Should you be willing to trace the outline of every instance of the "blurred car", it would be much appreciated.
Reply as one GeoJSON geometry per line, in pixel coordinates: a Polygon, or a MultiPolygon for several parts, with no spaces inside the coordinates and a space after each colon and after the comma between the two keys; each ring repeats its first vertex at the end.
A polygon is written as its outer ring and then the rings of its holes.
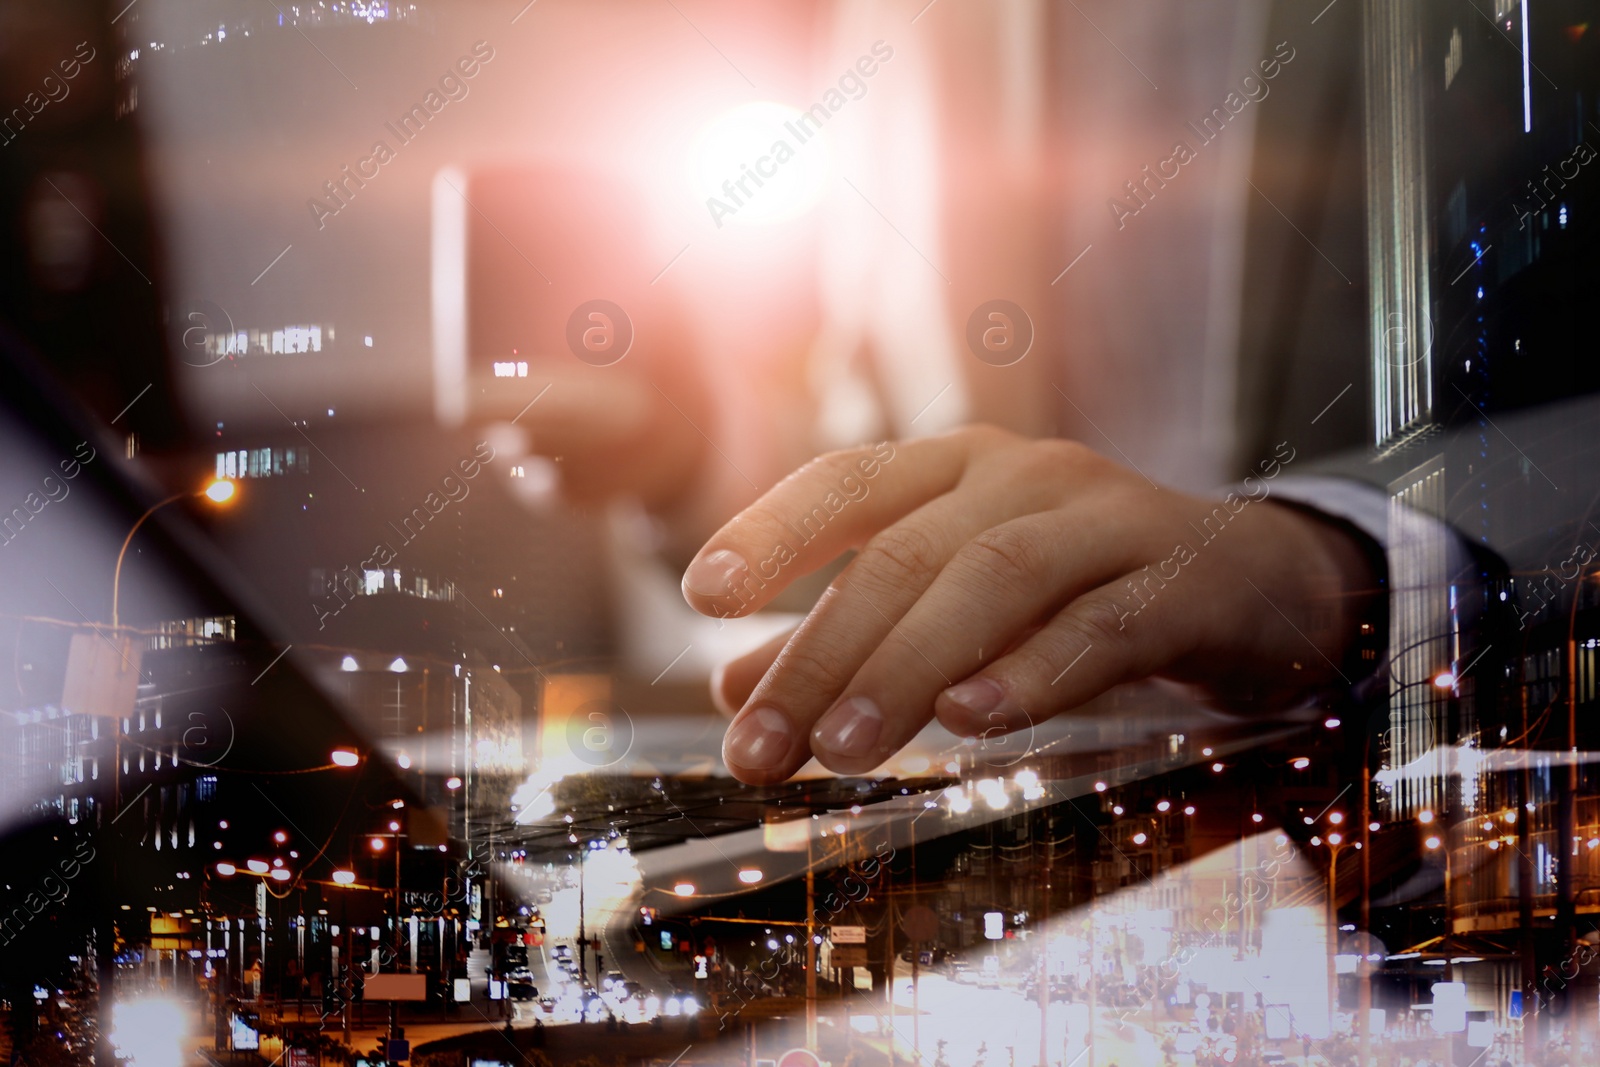
{"type": "Polygon", "coordinates": [[[622,972],[613,970],[605,974],[601,981],[601,987],[603,991],[609,991],[625,982],[625,977],[622,972]]]}
{"type": "Polygon", "coordinates": [[[698,1012],[700,1006],[696,997],[691,993],[676,991],[670,996],[663,1003],[663,1013],[669,1017],[684,1016],[693,1016],[698,1012]]]}
{"type": "Polygon", "coordinates": [[[553,1014],[556,1009],[557,1003],[554,997],[546,996],[539,999],[539,1005],[542,1011],[546,1014],[553,1014]]]}
{"type": "Polygon", "coordinates": [[[951,981],[962,983],[970,983],[975,980],[977,972],[971,965],[964,960],[953,960],[948,965],[947,975],[951,981]]]}
{"type": "MultiPolygon", "coordinates": [[[[1051,976],[1048,985],[1048,998],[1051,1002],[1064,1001],[1070,1002],[1075,999],[1075,983],[1058,976],[1051,976]]],[[[1030,972],[1022,981],[1019,990],[1024,999],[1036,1000],[1039,992],[1039,980],[1036,974],[1030,972]]]]}
{"type": "Polygon", "coordinates": [[[538,993],[531,971],[524,968],[510,973],[507,977],[507,995],[511,1000],[524,1001],[535,999],[538,993]]]}

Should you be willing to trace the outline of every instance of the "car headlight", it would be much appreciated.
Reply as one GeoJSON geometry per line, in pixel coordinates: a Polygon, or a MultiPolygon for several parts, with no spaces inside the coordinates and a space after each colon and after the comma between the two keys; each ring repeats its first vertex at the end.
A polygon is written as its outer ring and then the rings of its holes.
{"type": "Polygon", "coordinates": [[[691,996],[683,998],[681,1007],[684,1013],[692,1015],[698,1011],[698,1005],[696,1000],[691,996]]]}
{"type": "Polygon", "coordinates": [[[666,1002],[666,1014],[670,1016],[675,1016],[681,1013],[681,1003],[678,997],[674,996],[669,998],[666,1002]]]}

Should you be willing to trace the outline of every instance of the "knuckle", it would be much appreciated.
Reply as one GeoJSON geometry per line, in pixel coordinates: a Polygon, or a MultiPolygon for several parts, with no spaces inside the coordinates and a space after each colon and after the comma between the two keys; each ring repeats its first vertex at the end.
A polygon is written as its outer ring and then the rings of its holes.
{"type": "Polygon", "coordinates": [[[962,425],[949,431],[949,436],[972,442],[978,442],[992,440],[1002,437],[1010,436],[1008,432],[991,423],[983,422],[975,422],[962,425]]]}
{"type": "Polygon", "coordinates": [[[1091,645],[1115,646],[1123,644],[1127,640],[1126,611],[1120,603],[1109,597],[1097,595],[1083,597],[1068,609],[1063,618],[1064,627],[1068,633],[1084,639],[1091,645]]]}
{"type": "Polygon", "coordinates": [[[970,423],[949,431],[946,436],[965,447],[969,453],[981,453],[1001,449],[1015,444],[1021,439],[1013,432],[988,423],[970,423]]]}
{"type": "Polygon", "coordinates": [[[1028,477],[1060,483],[1064,479],[1080,479],[1087,473],[1097,473],[1112,465],[1101,455],[1080,442],[1062,439],[1031,441],[1020,467],[1028,477]]]}
{"type": "Polygon", "coordinates": [[[841,684],[854,673],[848,667],[850,660],[842,648],[834,647],[834,643],[812,634],[807,639],[792,639],[777,658],[767,677],[781,677],[797,681],[802,688],[813,690],[819,685],[841,684]]]}
{"type": "Polygon", "coordinates": [[[912,526],[902,524],[884,531],[872,538],[864,548],[852,569],[871,574],[892,585],[910,581],[924,582],[940,569],[945,559],[941,545],[929,534],[912,526]]]}
{"type": "Polygon", "coordinates": [[[1019,530],[1002,527],[987,530],[973,538],[961,551],[959,555],[964,565],[1005,586],[1027,585],[1037,581],[1048,568],[1045,552],[1037,539],[1019,530]]]}

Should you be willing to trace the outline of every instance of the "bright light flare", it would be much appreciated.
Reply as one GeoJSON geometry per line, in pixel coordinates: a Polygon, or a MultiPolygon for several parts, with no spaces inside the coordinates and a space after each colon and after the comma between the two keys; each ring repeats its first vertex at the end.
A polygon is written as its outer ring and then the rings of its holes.
{"type": "Polygon", "coordinates": [[[234,482],[223,479],[219,479],[212,482],[203,490],[203,494],[211,501],[216,504],[223,504],[228,502],[235,496],[236,486],[234,482]]]}
{"type": "Polygon", "coordinates": [[[182,1044],[188,1032],[187,1015],[178,1003],[159,998],[119,1002],[113,1006],[113,1028],[110,1038],[112,1044],[127,1061],[140,1067],[181,1067],[184,1061],[182,1044]]]}
{"type": "Polygon", "coordinates": [[[692,152],[691,181],[697,197],[712,212],[718,225],[767,225],[792,219],[807,212],[820,200],[827,186],[831,163],[827,140],[816,132],[814,122],[803,122],[800,110],[771,100],[743,104],[711,121],[698,135],[692,152]]]}
{"type": "Polygon", "coordinates": [[[340,748],[332,751],[329,758],[334,765],[347,768],[359,765],[360,761],[359,753],[352,749],[346,748],[340,748]]]}

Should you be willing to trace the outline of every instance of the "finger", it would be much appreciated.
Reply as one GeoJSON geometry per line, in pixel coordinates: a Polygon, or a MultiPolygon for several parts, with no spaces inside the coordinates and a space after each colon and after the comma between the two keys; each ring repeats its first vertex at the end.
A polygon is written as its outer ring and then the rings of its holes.
{"type": "Polygon", "coordinates": [[[794,632],[793,627],[773,637],[754,650],[714,668],[710,681],[711,695],[714,705],[724,714],[732,718],[746,703],[760,680],[766,673],[794,632]]]}
{"type": "Polygon", "coordinates": [[[841,773],[863,773],[907,743],[930,717],[939,693],[1006,652],[1013,643],[1025,644],[1028,629],[1078,595],[1127,571],[1142,552],[1122,510],[1097,507],[1087,500],[1083,506],[1028,515],[984,531],[963,546],[855,674],[836,703],[820,718],[810,735],[810,750],[824,766],[841,773]]]}
{"type": "Polygon", "coordinates": [[[935,705],[936,718],[950,731],[969,737],[992,729],[1017,730],[1081,705],[1118,684],[1157,673],[1198,646],[1200,633],[1213,622],[1203,596],[1157,595],[1162,589],[1151,586],[1152,572],[1146,571],[1106,583],[1077,598],[1020,646],[975,675],[940,693],[935,705]],[[1138,581],[1149,600],[1141,599],[1138,581]]]}
{"type": "Polygon", "coordinates": [[[967,462],[969,434],[959,433],[895,445],[889,443],[832,453],[807,464],[773,488],[714,535],[687,568],[682,585],[686,601],[703,614],[739,618],[764,605],[795,579],[815,570],[957,485],[967,462]]]}
{"type": "MultiPolygon", "coordinates": [[[[753,691],[724,739],[724,759],[735,776],[754,785],[786,779],[811,756],[807,734],[868,657],[891,633],[896,622],[914,604],[957,550],[980,532],[1014,517],[1008,509],[1018,506],[1015,496],[998,487],[983,491],[956,493],[939,497],[875,537],[829,587],[753,691]]],[[[931,719],[931,706],[924,703],[920,722],[899,728],[914,729],[931,719]]],[[[938,681],[938,672],[925,662],[919,667],[938,681]]]]}

